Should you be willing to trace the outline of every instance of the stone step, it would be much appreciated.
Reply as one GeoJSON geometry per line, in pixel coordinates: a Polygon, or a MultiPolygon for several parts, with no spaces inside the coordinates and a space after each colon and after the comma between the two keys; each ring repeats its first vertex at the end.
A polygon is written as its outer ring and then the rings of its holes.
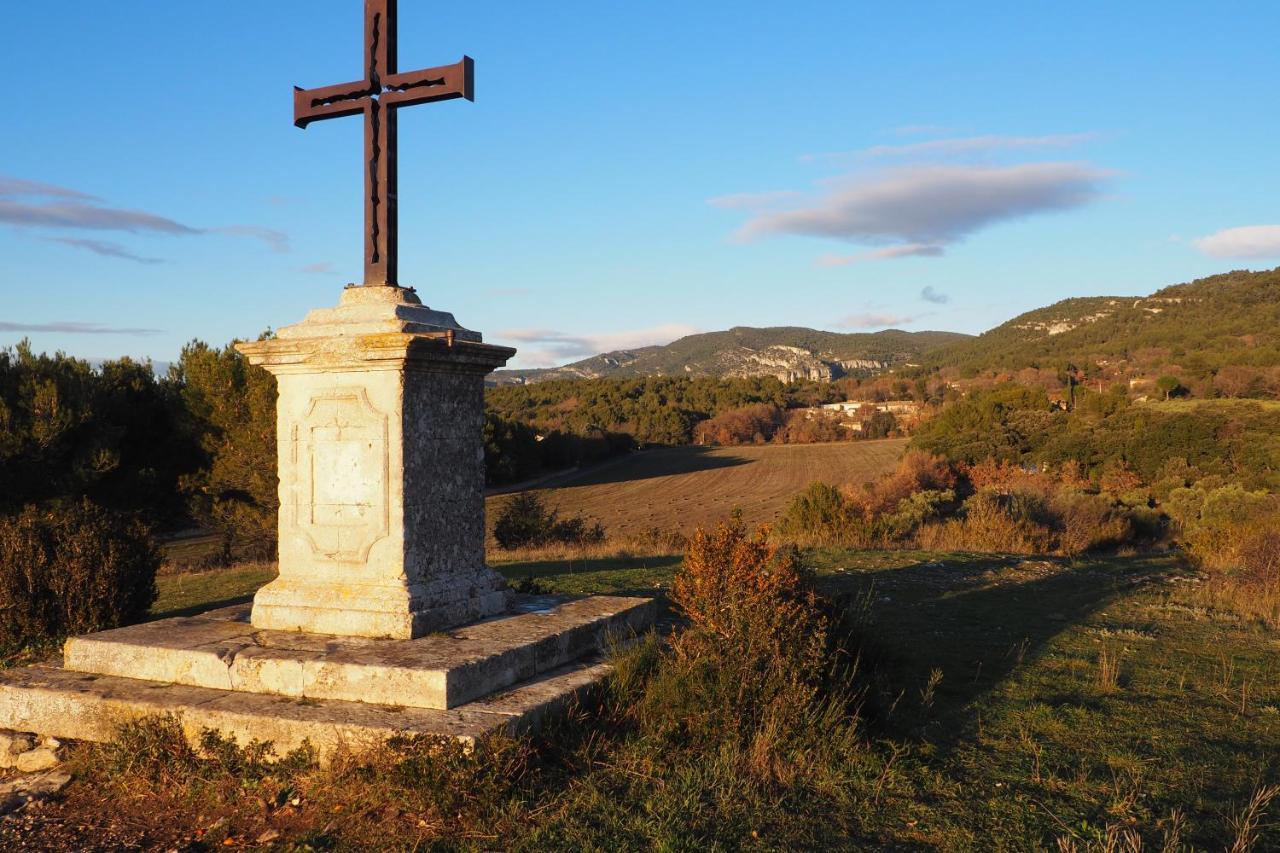
{"type": "Polygon", "coordinates": [[[341,751],[358,752],[397,736],[431,736],[451,738],[469,745],[487,734],[502,732],[513,734],[535,728],[548,716],[578,699],[608,674],[612,667],[596,658],[563,666],[516,685],[508,690],[448,711],[331,700],[300,699],[266,694],[237,692],[75,672],[60,667],[39,665],[0,670],[0,728],[29,731],[59,738],[103,742],[113,738],[120,723],[151,716],[176,715],[191,743],[198,745],[203,730],[214,730],[242,745],[270,741],[277,758],[310,743],[325,764],[341,751]]]}
{"type": "Polygon", "coordinates": [[[609,596],[577,598],[518,595],[512,612],[413,640],[375,639],[253,629],[249,622],[249,605],[224,608],[193,617],[171,618],[73,638],[64,645],[64,667],[70,671],[237,692],[444,710],[454,708],[600,651],[607,634],[625,636],[645,630],[653,621],[657,609],[652,599],[609,596]]]}

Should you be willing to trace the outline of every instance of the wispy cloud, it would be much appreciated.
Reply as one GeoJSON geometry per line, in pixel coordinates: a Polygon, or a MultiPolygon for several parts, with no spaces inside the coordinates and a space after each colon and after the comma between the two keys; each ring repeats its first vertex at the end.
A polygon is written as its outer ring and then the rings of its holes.
{"type": "Polygon", "coordinates": [[[909,257],[936,257],[944,254],[943,247],[931,244],[909,243],[874,249],[849,255],[826,254],[817,258],[816,265],[824,267],[839,267],[861,262],[909,257]]]}
{"type": "Polygon", "coordinates": [[[800,235],[871,244],[902,244],[941,247],[961,240],[984,227],[1041,213],[1076,209],[1101,197],[1104,183],[1113,173],[1084,163],[1051,162],[1004,166],[931,165],[896,168],[867,177],[835,180],[824,194],[806,198],[805,203],[785,210],[760,209],[736,234],[739,240],[750,241],[778,235],[800,235]]]}
{"type": "Polygon", "coordinates": [[[919,318],[915,316],[890,313],[868,312],[847,315],[836,322],[837,328],[858,329],[881,329],[895,327],[908,324],[919,318]]]}
{"type": "Polygon", "coordinates": [[[70,321],[59,321],[37,324],[19,323],[0,321],[0,332],[60,333],[100,335],[151,335],[160,334],[161,330],[155,329],[105,326],[101,324],[70,321]]]}
{"type": "Polygon", "coordinates": [[[935,304],[947,304],[950,300],[950,296],[944,293],[938,291],[931,285],[923,288],[920,294],[920,298],[925,301],[935,304]]]}
{"type": "Polygon", "coordinates": [[[188,235],[201,233],[199,229],[190,227],[171,219],[141,211],[110,208],[84,202],[51,202],[31,203],[0,198],[0,222],[18,226],[94,230],[113,230],[133,233],[148,232],[188,235]]]}
{"type": "Polygon", "coordinates": [[[86,250],[102,256],[118,258],[148,265],[163,263],[163,259],[146,257],[136,255],[117,243],[83,238],[63,237],[45,237],[46,240],[86,250]]]}
{"type": "MultiPolygon", "coordinates": [[[[263,242],[275,252],[289,251],[288,236],[279,231],[260,226],[239,224],[210,228],[195,227],[168,217],[139,210],[112,207],[101,204],[99,199],[76,190],[35,181],[0,175],[0,223],[36,229],[65,230],[114,231],[136,234],[145,233],[184,236],[217,233],[255,238],[263,242]]],[[[59,240],[67,244],[109,256],[120,257],[131,255],[127,250],[114,244],[98,242],[98,249],[90,246],[94,241],[59,240]]],[[[148,261],[132,255],[133,260],[148,261]]]]}
{"type": "Polygon", "coordinates": [[[332,263],[327,261],[319,262],[307,264],[299,268],[301,272],[313,274],[329,274],[334,271],[332,263]]]}
{"type": "Polygon", "coordinates": [[[698,332],[694,327],[681,324],[669,324],[650,328],[613,332],[577,334],[542,328],[509,329],[498,332],[493,338],[504,342],[529,345],[520,348],[519,359],[523,365],[535,367],[553,366],[603,353],[669,343],[675,339],[698,332]]]}
{"type": "Polygon", "coordinates": [[[1280,224],[1273,225],[1256,225],[1228,228],[1192,241],[1194,246],[1207,255],[1220,258],[1245,258],[1280,257],[1280,224]]]}
{"type": "Polygon", "coordinates": [[[15,196],[57,197],[87,201],[96,201],[95,197],[79,191],[44,183],[0,175],[0,197],[15,196]]]}

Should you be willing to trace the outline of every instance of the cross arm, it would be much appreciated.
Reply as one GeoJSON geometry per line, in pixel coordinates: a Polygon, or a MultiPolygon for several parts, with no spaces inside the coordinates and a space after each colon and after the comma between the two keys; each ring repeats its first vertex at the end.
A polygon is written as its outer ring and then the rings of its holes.
{"type": "Polygon", "coordinates": [[[367,81],[354,82],[304,90],[294,86],[294,122],[297,127],[304,128],[312,121],[360,114],[364,110],[364,106],[370,96],[376,94],[377,90],[367,81]]]}
{"type": "Polygon", "coordinates": [[[465,55],[461,60],[451,65],[388,75],[382,81],[384,90],[378,99],[383,103],[399,107],[458,98],[474,101],[474,61],[465,55]]]}

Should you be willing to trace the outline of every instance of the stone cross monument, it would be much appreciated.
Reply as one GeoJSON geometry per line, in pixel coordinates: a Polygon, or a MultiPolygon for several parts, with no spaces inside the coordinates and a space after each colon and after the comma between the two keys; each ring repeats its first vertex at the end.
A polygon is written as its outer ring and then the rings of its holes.
{"type": "Polygon", "coordinates": [[[429,309],[396,277],[395,109],[408,104],[472,95],[472,62],[407,74],[395,73],[395,0],[365,0],[366,70],[361,82],[294,93],[297,124],[334,116],[364,114],[366,130],[365,282],[347,286],[337,307],[314,310],[271,340],[238,344],[249,360],[276,375],[278,388],[279,577],[259,590],[250,608],[241,604],[73,637],[64,646],[61,667],[51,662],[0,670],[0,727],[70,739],[111,740],[120,721],[173,714],[194,746],[212,729],[243,744],[269,742],[278,756],[306,747],[323,761],[401,736],[445,737],[470,745],[489,733],[519,731],[536,725],[595,686],[611,667],[600,655],[610,635],[625,637],[652,624],[656,610],[651,599],[611,596],[512,595],[484,559],[483,377],[509,359],[515,350],[486,344],[447,313],[429,309]]]}
{"type": "Polygon", "coordinates": [[[359,636],[409,639],[504,610],[510,601],[501,577],[484,565],[483,376],[506,363],[515,350],[483,344],[481,335],[458,326],[452,315],[424,307],[412,289],[397,286],[396,109],[411,104],[473,96],[473,62],[468,58],[449,66],[401,74],[396,71],[396,0],[365,0],[365,75],[362,81],[294,92],[295,124],[362,113],[365,120],[365,282],[347,287],[337,308],[312,311],[302,323],[282,328],[273,340],[239,344],[240,352],[278,377],[277,443],[280,485],[279,578],[257,592],[251,616],[254,628],[359,636]]]}

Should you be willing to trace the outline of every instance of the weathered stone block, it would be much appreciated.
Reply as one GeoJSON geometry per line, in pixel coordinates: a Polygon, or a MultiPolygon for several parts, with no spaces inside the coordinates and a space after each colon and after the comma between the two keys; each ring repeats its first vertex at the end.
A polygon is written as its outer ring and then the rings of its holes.
{"type": "Polygon", "coordinates": [[[644,630],[653,620],[655,604],[649,599],[596,596],[579,599],[523,595],[515,612],[412,640],[349,638],[305,633],[258,630],[248,623],[247,607],[228,607],[199,616],[164,620],[73,638],[65,644],[65,668],[91,674],[136,678],[224,690],[439,709],[454,708],[583,657],[598,654],[607,635],[629,635],[644,630]]]}
{"type": "Polygon", "coordinates": [[[508,359],[514,350],[482,344],[479,334],[459,327],[450,315],[423,307],[411,290],[391,287],[350,287],[337,308],[311,312],[304,322],[281,329],[276,339],[240,344],[242,353],[277,376],[277,440],[280,479],[279,578],[257,593],[252,624],[261,629],[407,639],[503,611],[510,602],[502,579],[484,564],[483,377],[508,359]]]}

